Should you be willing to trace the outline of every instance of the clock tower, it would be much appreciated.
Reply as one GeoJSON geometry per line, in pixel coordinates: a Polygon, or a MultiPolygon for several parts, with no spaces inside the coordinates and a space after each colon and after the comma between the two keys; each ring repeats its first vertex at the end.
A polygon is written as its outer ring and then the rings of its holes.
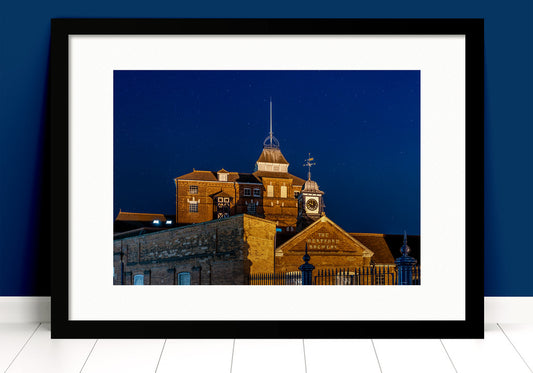
{"type": "Polygon", "coordinates": [[[325,206],[323,200],[324,192],[320,190],[317,183],[311,179],[311,166],[316,164],[311,162],[315,159],[309,156],[304,165],[309,168],[308,175],[308,179],[305,183],[301,192],[298,196],[298,213],[297,230],[300,231],[304,229],[325,214],[324,210],[325,206]]]}

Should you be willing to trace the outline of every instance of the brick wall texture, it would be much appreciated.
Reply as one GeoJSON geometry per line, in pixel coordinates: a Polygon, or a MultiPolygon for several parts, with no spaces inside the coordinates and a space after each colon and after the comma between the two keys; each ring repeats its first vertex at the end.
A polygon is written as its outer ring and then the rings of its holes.
{"type": "Polygon", "coordinates": [[[246,284],[249,273],[270,272],[274,271],[274,247],[276,228],[275,222],[244,214],[231,217],[143,235],[114,240],[114,284],[132,285],[136,275],[143,275],[145,285],[176,285],[181,273],[189,274],[191,285],[207,284],[230,285],[246,284]]]}

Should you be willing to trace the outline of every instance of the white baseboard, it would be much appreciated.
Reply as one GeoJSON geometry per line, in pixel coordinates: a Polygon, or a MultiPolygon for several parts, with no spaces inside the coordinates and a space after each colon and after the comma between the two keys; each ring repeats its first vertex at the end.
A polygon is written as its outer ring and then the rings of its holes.
{"type": "Polygon", "coordinates": [[[533,323],[533,297],[485,297],[485,323],[533,323]]]}
{"type": "MultiPolygon", "coordinates": [[[[0,297],[0,322],[7,323],[32,322],[50,322],[50,297],[0,297]]],[[[533,297],[485,297],[485,323],[533,323],[533,297]]]]}
{"type": "Polygon", "coordinates": [[[51,297],[0,297],[0,322],[5,323],[19,323],[42,322],[50,322],[51,314],[50,310],[51,306],[51,297]]]}

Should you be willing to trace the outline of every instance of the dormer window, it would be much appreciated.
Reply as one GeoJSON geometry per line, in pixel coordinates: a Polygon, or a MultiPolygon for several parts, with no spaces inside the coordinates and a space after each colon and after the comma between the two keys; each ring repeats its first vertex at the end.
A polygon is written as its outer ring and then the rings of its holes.
{"type": "Polygon", "coordinates": [[[228,181],[228,172],[226,170],[222,169],[218,171],[217,174],[218,181],[220,181],[224,182],[228,181]]]}

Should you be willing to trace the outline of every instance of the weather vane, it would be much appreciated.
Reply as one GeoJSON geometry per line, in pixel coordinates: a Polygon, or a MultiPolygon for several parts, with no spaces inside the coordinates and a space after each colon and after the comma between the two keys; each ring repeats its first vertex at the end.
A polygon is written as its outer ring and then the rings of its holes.
{"type": "Polygon", "coordinates": [[[313,159],[310,155],[310,153],[308,153],[308,157],[305,161],[306,163],[302,166],[307,167],[308,167],[308,180],[311,180],[311,166],[313,166],[317,164],[311,162],[314,161],[314,157],[313,159]]]}

